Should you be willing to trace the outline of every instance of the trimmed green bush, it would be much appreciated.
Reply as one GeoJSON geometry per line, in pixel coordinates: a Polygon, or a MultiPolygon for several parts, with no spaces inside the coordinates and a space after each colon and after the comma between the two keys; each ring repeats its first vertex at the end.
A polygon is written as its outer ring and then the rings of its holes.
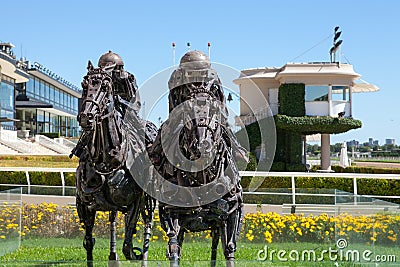
{"type": "Polygon", "coordinates": [[[64,178],[66,187],[67,186],[76,186],[76,173],[64,173],[64,178]]]}
{"type": "Polygon", "coordinates": [[[279,88],[278,100],[279,102],[279,114],[298,117],[301,116],[305,116],[305,84],[300,83],[296,84],[281,84],[279,88]]]}
{"type": "Polygon", "coordinates": [[[371,167],[351,166],[344,168],[340,166],[336,165],[332,166],[331,165],[331,169],[335,172],[340,173],[362,173],[381,174],[400,174],[400,169],[390,168],[383,168],[371,167]]]}
{"type": "Polygon", "coordinates": [[[59,172],[31,172],[29,173],[30,177],[30,181],[32,185],[42,185],[57,186],[61,186],[62,184],[61,177],[59,172]]]}
{"type": "Polygon", "coordinates": [[[322,116],[318,117],[310,116],[298,116],[296,117],[278,114],[274,117],[277,128],[282,129],[293,132],[304,134],[314,134],[319,133],[336,134],[346,132],[353,129],[362,128],[362,121],[351,118],[336,118],[328,116],[322,116]]]}

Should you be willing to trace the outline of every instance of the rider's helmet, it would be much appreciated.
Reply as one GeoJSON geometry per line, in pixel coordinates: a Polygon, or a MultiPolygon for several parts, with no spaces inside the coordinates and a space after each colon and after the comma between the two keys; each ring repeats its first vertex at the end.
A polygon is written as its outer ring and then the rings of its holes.
{"type": "Polygon", "coordinates": [[[115,64],[117,69],[122,69],[124,65],[122,58],[117,54],[109,50],[108,52],[102,55],[99,59],[98,63],[98,67],[104,68],[105,67],[110,66],[115,64]]]}
{"type": "Polygon", "coordinates": [[[168,83],[170,90],[182,85],[191,83],[196,82],[205,82],[210,80],[215,79],[219,82],[218,76],[215,70],[211,69],[211,64],[209,59],[207,55],[200,51],[195,50],[187,52],[181,59],[178,67],[172,74],[168,83]]]}
{"type": "Polygon", "coordinates": [[[195,70],[206,69],[210,69],[211,67],[210,61],[208,57],[203,52],[195,50],[196,51],[190,51],[188,52],[181,58],[179,67],[182,68],[195,70]]]}

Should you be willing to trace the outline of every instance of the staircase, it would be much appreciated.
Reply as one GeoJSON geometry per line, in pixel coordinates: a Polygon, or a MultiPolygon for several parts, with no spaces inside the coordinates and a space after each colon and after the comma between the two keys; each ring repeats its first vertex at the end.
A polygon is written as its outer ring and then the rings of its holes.
{"type": "Polygon", "coordinates": [[[36,135],[35,137],[35,141],[41,145],[57,153],[58,154],[65,154],[69,155],[71,151],[71,147],[70,149],[69,147],[58,143],[47,137],[43,135],[36,135]]]}
{"type": "Polygon", "coordinates": [[[0,140],[0,154],[3,155],[15,155],[20,154],[20,152],[16,150],[5,144],[0,140]]]}

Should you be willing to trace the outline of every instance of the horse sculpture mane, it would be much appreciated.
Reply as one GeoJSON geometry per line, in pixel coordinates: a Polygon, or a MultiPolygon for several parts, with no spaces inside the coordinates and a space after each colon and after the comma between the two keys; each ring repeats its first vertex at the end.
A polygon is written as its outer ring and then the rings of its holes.
{"type": "MultiPolygon", "coordinates": [[[[102,68],[94,68],[89,60],[87,74],[82,83],[83,88],[81,109],[78,116],[78,120],[83,131],[79,141],[72,154],[80,158],[77,170],[77,193],[76,202],[79,217],[84,226],[85,232],[84,246],[87,252],[88,266],[92,266],[94,241],[92,234],[96,211],[110,211],[110,229],[111,235],[109,261],[117,261],[115,223],[116,215],[118,211],[125,213],[125,238],[123,248],[123,253],[127,259],[142,259],[146,261],[151,228],[151,223],[156,202],[146,194],[136,183],[128,166],[127,161],[131,164],[136,161],[140,162],[140,158],[153,143],[156,131],[155,125],[142,120],[137,116],[135,102],[138,98],[136,85],[133,76],[128,76],[128,81],[132,82],[130,89],[132,93],[131,99],[123,99],[115,90],[113,66],[102,68]],[[140,213],[145,223],[145,232],[143,249],[133,247],[132,236],[136,231],[136,226],[140,213]],[[140,137],[139,132],[144,132],[140,137]]],[[[145,170],[146,166],[140,166],[145,170]]]]}

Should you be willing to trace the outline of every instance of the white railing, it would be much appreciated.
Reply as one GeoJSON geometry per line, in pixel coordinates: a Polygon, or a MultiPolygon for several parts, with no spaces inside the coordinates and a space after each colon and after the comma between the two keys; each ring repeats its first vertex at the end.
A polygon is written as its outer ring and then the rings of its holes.
{"type": "MultiPolygon", "coordinates": [[[[243,194],[254,195],[290,195],[292,199],[292,204],[296,205],[296,196],[310,196],[333,197],[337,195],[333,194],[313,193],[302,193],[296,192],[296,178],[303,177],[321,177],[344,178],[352,179],[353,183],[353,192],[349,192],[355,195],[353,196],[358,196],[358,181],[362,179],[377,179],[400,180],[400,174],[373,174],[351,173],[333,173],[315,172],[317,173],[309,172],[280,172],[240,171],[240,176],[255,177],[291,177],[291,187],[289,193],[247,191],[243,194]]],[[[0,167],[0,171],[16,171],[25,172],[27,184],[26,185],[4,184],[0,184],[7,186],[22,186],[28,188],[28,195],[30,192],[31,188],[38,186],[36,185],[31,185],[29,172],[60,172],[61,186],[64,195],[66,187],[65,184],[64,173],[75,173],[77,168],[47,168],[25,167],[0,167]]],[[[378,198],[395,199],[400,199],[400,194],[398,195],[361,195],[364,197],[378,198]]]]}
{"type": "MultiPolygon", "coordinates": [[[[265,194],[274,195],[290,195],[292,199],[292,205],[296,205],[296,196],[312,196],[331,197],[335,197],[335,194],[307,193],[302,193],[296,192],[296,178],[303,177],[324,177],[341,178],[345,178],[352,179],[353,183],[353,192],[351,192],[354,196],[358,196],[358,185],[357,181],[361,179],[381,179],[396,180],[400,180],[400,174],[374,174],[352,173],[336,173],[314,172],[316,173],[308,172],[271,172],[249,171],[240,171],[240,176],[257,177],[291,177],[291,193],[264,192],[258,192],[254,191],[244,192],[244,194],[261,195],[265,194]]],[[[400,199],[400,194],[398,195],[361,195],[364,197],[377,198],[396,199],[400,199]]]]}
{"type": "Polygon", "coordinates": [[[62,191],[62,194],[64,197],[66,189],[70,187],[65,185],[64,173],[74,173],[76,172],[76,168],[51,168],[29,167],[0,167],[0,172],[2,171],[25,172],[25,175],[27,184],[22,185],[20,184],[0,184],[0,185],[4,186],[21,187],[26,187],[27,189],[27,193],[30,194],[32,188],[39,187],[55,188],[59,188],[61,187],[62,191]],[[61,186],[51,186],[41,185],[35,185],[31,184],[30,176],[30,172],[56,172],[60,173],[61,186]]]}

